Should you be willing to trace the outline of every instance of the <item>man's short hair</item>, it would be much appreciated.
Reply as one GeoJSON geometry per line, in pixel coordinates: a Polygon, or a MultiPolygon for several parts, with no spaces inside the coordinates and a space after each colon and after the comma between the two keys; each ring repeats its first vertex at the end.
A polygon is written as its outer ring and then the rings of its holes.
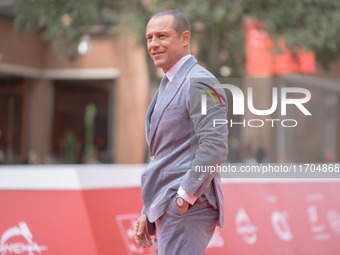
{"type": "Polygon", "coordinates": [[[190,31],[190,26],[189,22],[187,18],[182,12],[176,10],[166,9],[168,10],[164,10],[157,13],[152,16],[151,19],[163,16],[169,15],[173,17],[173,27],[177,33],[179,35],[183,34],[181,33],[187,30],[190,31]]]}

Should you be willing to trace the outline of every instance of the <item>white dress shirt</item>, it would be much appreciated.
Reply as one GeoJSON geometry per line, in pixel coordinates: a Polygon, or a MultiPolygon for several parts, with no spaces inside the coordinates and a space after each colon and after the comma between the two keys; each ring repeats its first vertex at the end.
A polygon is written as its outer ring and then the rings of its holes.
{"type": "MultiPolygon", "coordinates": [[[[171,67],[165,75],[166,75],[169,81],[168,80],[167,87],[169,84],[173,79],[178,71],[181,67],[181,66],[193,55],[189,54],[180,59],[176,64],[171,67]]],[[[187,201],[192,205],[194,204],[197,199],[197,197],[192,195],[191,194],[186,192],[182,187],[179,187],[177,194],[187,201]]]]}

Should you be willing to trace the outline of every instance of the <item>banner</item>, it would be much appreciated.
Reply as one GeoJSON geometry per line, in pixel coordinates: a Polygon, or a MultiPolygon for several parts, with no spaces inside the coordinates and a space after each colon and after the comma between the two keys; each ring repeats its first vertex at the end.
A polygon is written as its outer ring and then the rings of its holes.
{"type": "MultiPolygon", "coordinates": [[[[155,254],[153,247],[145,249],[136,245],[133,236],[133,226],[140,214],[142,204],[139,177],[143,166],[126,166],[109,165],[95,167],[79,166],[67,169],[62,167],[30,169],[12,169],[0,170],[0,216],[0,255],[16,254],[31,255],[39,254],[62,255],[84,254],[88,255],[127,254],[155,254]]],[[[207,250],[207,255],[232,254],[268,254],[273,255],[286,254],[331,255],[340,254],[340,182],[336,179],[299,180],[291,179],[270,179],[266,180],[256,179],[222,180],[225,199],[225,228],[217,228],[207,250]]]]}
{"type": "Polygon", "coordinates": [[[288,50],[282,38],[278,40],[278,46],[281,52],[274,54],[275,48],[274,43],[266,31],[259,28],[263,25],[259,22],[253,20],[248,22],[247,29],[246,52],[246,67],[248,74],[255,75],[285,74],[294,73],[313,73],[315,69],[315,60],[314,53],[310,51],[296,50],[296,56],[293,56],[292,52],[288,50]]]}

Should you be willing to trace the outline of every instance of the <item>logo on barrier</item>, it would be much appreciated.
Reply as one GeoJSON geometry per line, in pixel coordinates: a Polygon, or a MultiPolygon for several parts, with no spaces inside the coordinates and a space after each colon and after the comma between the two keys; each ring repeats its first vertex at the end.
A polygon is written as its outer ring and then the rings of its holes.
{"type": "Polygon", "coordinates": [[[122,215],[117,215],[116,218],[119,228],[121,235],[123,238],[127,251],[129,255],[133,255],[137,254],[142,255],[155,255],[154,247],[150,247],[144,248],[140,246],[138,246],[134,239],[134,234],[133,234],[135,222],[136,222],[139,216],[139,214],[126,214],[122,215]]]}
{"type": "Polygon", "coordinates": [[[309,216],[309,221],[311,225],[311,230],[314,236],[314,240],[318,241],[327,240],[332,236],[330,234],[326,232],[326,225],[321,223],[321,222],[319,219],[317,207],[313,205],[311,205],[307,208],[308,218],[309,216]]]}
{"type": "Polygon", "coordinates": [[[208,244],[207,249],[211,248],[222,247],[224,246],[224,240],[219,229],[217,228],[216,228],[212,237],[209,243],[208,244]]]}
{"type": "Polygon", "coordinates": [[[41,254],[42,251],[47,250],[47,247],[38,245],[37,243],[33,241],[33,236],[30,230],[25,222],[19,222],[18,226],[11,227],[2,234],[0,244],[0,249],[1,255],[20,254],[31,255],[35,255],[36,253],[41,254]],[[13,238],[18,238],[22,237],[27,243],[16,241],[10,240],[13,238]]]}
{"type": "Polygon", "coordinates": [[[271,222],[274,229],[279,238],[283,241],[289,241],[293,239],[293,236],[287,221],[288,215],[286,212],[281,212],[275,211],[277,212],[273,212],[271,218],[271,222]]]}
{"type": "Polygon", "coordinates": [[[340,235],[340,213],[339,213],[335,210],[330,210],[327,214],[327,218],[329,222],[329,224],[331,228],[335,234],[340,235]]]}
{"type": "Polygon", "coordinates": [[[237,230],[237,234],[242,236],[243,240],[248,244],[251,245],[256,243],[257,239],[257,227],[252,224],[246,212],[242,207],[238,212],[236,216],[236,222],[237,230]]]}

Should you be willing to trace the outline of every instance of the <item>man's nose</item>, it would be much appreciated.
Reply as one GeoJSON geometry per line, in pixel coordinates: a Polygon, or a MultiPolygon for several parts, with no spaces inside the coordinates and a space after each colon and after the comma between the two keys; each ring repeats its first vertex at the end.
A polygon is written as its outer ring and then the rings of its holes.
{"type": "Polygon", "coordinates": [[[157,38],[152,38],[149,42],[149,48],[152,48],[160,46],[159,45],[159,40],[158,42],[157,38]]]}

